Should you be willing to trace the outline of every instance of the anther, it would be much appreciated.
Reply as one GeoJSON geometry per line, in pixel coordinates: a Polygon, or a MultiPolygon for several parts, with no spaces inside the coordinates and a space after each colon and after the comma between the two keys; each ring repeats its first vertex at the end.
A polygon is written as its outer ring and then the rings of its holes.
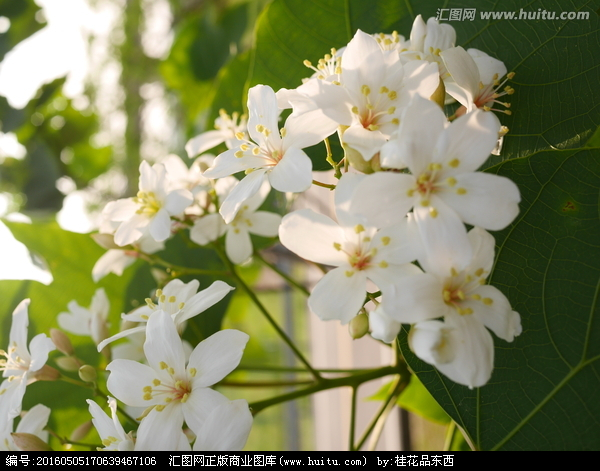
{"type": "Polygon", "coordinates": [[[460,163],[460,162],[457,158],[453,159],[447,164],[450,166],[454,168],[458,167],[460,163]]]}

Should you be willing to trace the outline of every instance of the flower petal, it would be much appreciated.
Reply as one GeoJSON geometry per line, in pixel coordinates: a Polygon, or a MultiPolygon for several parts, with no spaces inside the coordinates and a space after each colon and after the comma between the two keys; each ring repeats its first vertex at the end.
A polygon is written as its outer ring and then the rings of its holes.
{"type": "Polygon", "coordinates": [[[346,261],[347,256],[333,246],[335,242],[341,244],[345,241],[344,231],[331,219],[308,209],[293,211],[284,217],[279,229],[280,241],[284,246],[304,259],[318,263],[337,266],[346,261]]]}
{"type": "Polygon", "coordinates": [[[339,319],[344,325],[352,320],[358,313],[364,302],[366,293],[366,283],[367,279],[365,273],[361,271],[352,272],[352,276],[348,276],[346,268],[341,267],[332,270],[325,275],[315,286],[308,299],[309,308],[322,320],[326,320],[339,319]]]}
{"type": "Polygon", "coordinates": [[[230,227],[227,231],[225,239],[225,248],[228,258],[235,264],[240,264],[247,260],[252,255],[253,249],[252,243],[248,231],[243,227],[235,227],[237,228],[230,227]]]}
{"type": "Polygon", "coordinates": [[[248,335],[242,332],[235,330],[223,330],[214,334],[200,343],[191,354],[188,365],[188,370],[195,368],[197,372],[193,380],[193,387],[207,387],[213,385],[221,380],[237,367],[242,357],[245,346],[249,339],[248,335]]]}
{"type": "Polygon", "coordinates": [[[190,239],[194,242],[200,245],[205,245],[217,239],[225,233],[226,226],[221,215],[216,213],[205,216],[195,221],[193,226],[190,230],[190,239]]]}
{"type": "Polygon", "coordinates": [[[292,147],[286,150],[282,158],[279,162],[271,171],[268,175],[271,186],[277,190],[283,192],[302,192],[310,188],[312,181],[312,162],[308,156],[301,150],[292,147]]]}
{"type": "Polygon", "coordinates": [[[225,140],[224,132],[217,130],[210,130],[192,138],[186,143],[185,148],[189,158],[192,158],[224,142],[225,140]]]}
{"type": "Polygon", "coordinates": [[[149,364],[154,370],[159,371],[165,368],[160,365],[164,363],[174,370],[172,376],[183,377],[185,374],[185,357],[181,339],[178,334],[173,319],[165,311],[157,311],[148,321],[146,329],[146,340],[144,344],[144,351],[149,364]]]}
{"type": "Polygon", "coordinates": [[[514,337],[519,335],[522,330],[519,314],[512,310],[508,299],[495,287],[488,285],[484,285],[477,288],[474,292],[482,297],[482,301],[470,300],[464,303],[466,307],[470,307],[474,312],[474,316],[484,325],[491,330],[500,338],[509,342],[513,341],[514,337]]]}
{"type": "Polygon", "coordinates": [[[465,223],[491,230],[502,230],[513,221],[519,212],[520,193],[518,187],[509,179],[505,177],[479,172],[456,175],[456,187],[464,189],[464,193],[446,191],[439,195],[446,203],[454,209],[465,223]]]}
{"type": "Polygon", "coordinates": [[[282,218],[279,214],[263,211],[259,211],[252,214],[249,218],[252,224],[248,231],[253,234],[265,237],[277,237],[282,218]]]}
{"type": "Polygon", "coordinates": [[[245,445],[252,426],[253,420],[252,415],[245,400],[240,399],[238,400],[225,402],[213,410],[205,421],[200,431],[194,444],[194,451],[241,451],[245,445]]]}
{"type": "Polygon", "coordinates": [[[244,201],[248,199],[259,191],[263,183],[266,172],[264,169],[258,169],[245,176],[232,190],[223,203],[219,211],[223,218],[226,224],[231,223],[244,201]]]}
{"type": "Polygon", "coordinates": [[[107,365],[106,370],[110,371],[107,383],[107,387],[111,394],[124,403],[134,407],[147,407],[161,402],[160,398],[145,400],[144,397],[143,387],[151,385],[153,380],[157,378],[157,374],[151,367],[142,364],[138,362],[129,360],[117,359],[107,365]]]}
{"type": "Polygon", "coordinates": [[[201,313],[221,300],[234,288],[223,281],[218,280],[214,282],[207,288],[197,293],[186,301],[184,308],[176,318],[176,323],[179,324],[201,313]]]}
{"type": "Polygon", "coordinates": [[[137,432],[137,438],[135,446],[135,451],[172,451],[177,450],[178,446],[181,442],[180,438],[182,433],[182,429],[184,418],[182,408],[177,403],[171,403],[165,407],[163,411],[152,410],[141,422],[137,432]]]}

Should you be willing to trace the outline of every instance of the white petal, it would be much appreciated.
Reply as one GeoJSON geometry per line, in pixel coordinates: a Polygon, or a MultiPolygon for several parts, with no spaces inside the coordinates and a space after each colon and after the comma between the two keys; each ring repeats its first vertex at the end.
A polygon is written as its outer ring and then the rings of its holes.
{"type": "Polygon", "coordinates": [[[376,339],[381,340],[386,343],[390,344],[395,340],[401,328],[402,324],[398,322],[386,314],[381,304],[375,310],[369,313],[369,324],[371,331],[371,336],[376,339]]]}
{"type": "Polygon", "coordinates": [[[186,208],[192,204],[193,200],[193,196],[191,192],[187,190],[183,189],[179,189],[171,192],[167,195],[164,206],[170,215],[174,216],[183,213],[186,208]]]}
{"type": "Polygon", "coordinates": [[[488,328],[492,330],[498,337],[509,342],[513,341],[514,337],[521,333],[520,315],[512,310],[509,301],[496,287],[485,285],[476,289],[474,293],[480,295],[482,299],[489,299],[492,303],[485,303],[481,301],[470,300],[465,306],[473,309],[475,317],[488,328]]]}
{"type": "Polygon", "coordinates": [[[154,191],[156,187],[157,181],[157,176],[154,168],[150,166],[147,161],[142,161],[139,168],[140,175],[139,182],[139,186],[140,190],[145,191],[154,191]]]}
{"type": "Polygon", "coordinates": [[[456,175],[477,170],[483,164],[497,144],[499,127],[499,122],[493,113],[476,110],[453,121],[450,126],[443,131],[437,143],[434,161],[444,164],[444,176],[456,175]],[[447,165],[456,159],[452,166],[447,165]]]}
{"type": "Polygon", "coordinates": [[[193,384],[193,389],[189,396],[187,401],[181,405],[186,423],[197,436],[200,433],[206,420],[213,410],[225,403],[230,401],[220,393],[209,388],[199,387],[193,384]]]}
{"type": "Polygon", "coordinates": [[[28,314],[28,307],[30,303],[30,299],[26,299],[21,301],[14,310],[12,316],[12,320],[9,337],[10,339],[10,346],[16,346],[20,350],[26,350],[27,344],[28,314]]]}
{"type": "Polygon", "coordinates": [[[258,211],[251,215],[250,219],[252,226],[247,230],[251,233],[265,237],[277,237],[280,225],[283,217],[274,213],[262,211],[258,211]]]}
{"type": "Polygon", "coordinates": [[[388,316],[399,322],[410,324],[444,316],[448,312],[448,308],[445,304],[442,297],[443,286],[435,276],[425,273],[416,274],[402,278],[402,282],[395,286],[395,295],[389,298],[383,298],[385,311],[388,316]]]}
{"type": "Polygon", "coordinates": [[[221,215],[217,213],[207,215],[195,221],[193,226],[190,230],[190,239],[194,242],[200,245],[205,245],[216,240],[225,233],[226,226],[221,215]]]}
{"type": "Polygon", "coordinates": [[[83,307],[79,306],[76,301],[71,301],[68,305],[69,312],[61,312],[57,317],[58,324],[63,330],[79,335],[83,335],[87,336],[90,335],[91,312],[83,307]]]}
{"type": "Polygon", "coordinates": [[[179,324],[192,317],[201,313],[221,300],[234,288],[222,281],[218,280],[214,282],[207,288],[199,292],[187,300],[183,309],[176,319],[176,323],[179,324]]]}
{"type": "Polygon", "coordinates": [[[191,354],[188,365],[188,372],[191,368],[195,368],[197,372],[193,380],[194,387],[207,387],[213,385],[221,380],[237,367],[242,357],[245,346],[249,339],[248,335],[242,332],[235,330],[223,330],[214,334],[200,343],[191,354]]]}
{"type": "Polygon", "coordinates": [[[239,158],[235,157],[235,153],[239,151],[239,148],[234,148],[219,154],[215,159],[212,167],[205,171],[203,175],[208,178],[214,179],[221,178],[246,170],[248,166],[245,158],[239,158]]]}
{"type": "MultiPolygon", "coordinates": [[[[248,108],[249,112],[248,127],[248,132],[252,139],[262,147],[267,148],[267,143],[276,144],[280,142],[278,122],[279,112],[276,95],[270,86],[263,85],[257,85],[248,90],[248,108]],[[257,126],[262,126],[270,131],[269,137],[258,131],[257,126]]],[[[276,147],[281,147],[277,144],[276,147]]]]}
{"type": "Polygon", "coordinates": [[[473,257],[470,266],[472,272],[476,271],[480,268],[484,270],[484,273],[489,274],[494,263],[495,249],[495,240],[493,236],[483,229],[475,227],[469,231],[468,236],[470,242],[473,249],[473,257]]]}
{"type": "Polygon", "coordinates": [[[114,241],[117,245],[122,246],[128,245],[139,240],[145,233],[145,231],[150,221],[146,216],[139,214],[134,214],[131,218],[121,223],[116,232],[114,237],[114,241]]]}
{"type": "Polygon", "coordinates": [[[128,405],[135,407],[147,407],[160,402],[159,398],[148,400],[143,400],[143,387],[151,385],[153,380],[157,378],[157,373],[150,367],[134,361],[118,359],[111,362],[106,368],[110,373],[107,383],[107,387],[111,394],[121,401],[128,405]]]}
{"type": "Polygon", "coordinates": [[[248,407],[248,403],[242,399],[233,401],[229,401],[214,409],[207,418],[202,427],[194,445],[194,451],[241,451],[245,445],[252,426],[253,418],[248,407]]]}
{"type": "Polygon", "coordinates": [[[284,246],[304,259],[318,263],[336,266],[346,261],[346,255],[334,247],[334,243],[342,244],[345,240],[344,231],[331,219],[307,208],[290,213],[284,217],[279,229],[280,241],[284,246]]]}
{"type": "Polygon", "coordinates": [[[224,142],[225,141],[224,132],[217,130],[212,130],[203,133],[191,139],[186,143],[185,148],[189,158],[192,158],[224,142]]]}
{"type": "Polygon", "coordinates": [[[165,311],[158,311],[149,318],[146,329],[146,341],[144,345],[144,350],[149,365],[157,371],[161,370],[162,361],[175,370],[175,376],[180,377],[184,377],[185,357],[181,341],[172,318],[165,311]]]}
{"type": "Polygon", "coordinates": [[[416,177],[427,168],[427,164],[431,160],[438,137],[445,128],[446,119],[444,113],[436,103],[416,95],[403,113],[401,122],[396,139],[394,139],[395,146],[393,153],[388,151],[382,153],[381,163],[383,167],[400,169],[408,166],[416,177]]]}
{"type": "Polygon", "coordinates": [[[386,136],[381,132],[377,130],[373,131],[366,129],[360,124],[356,124],[346,129],[343,135],[343,143],[347,145],[361,154],[364,160],[370,161],[375,154],[380,151],[382,147],[387,141],[386,136]]]}
{"type": "Polygon", "coordinates": [[[271,186],[277,190],[283,192],[302,192],[310,188],[312,181],[312,161],[302,150],[294,148],[288,148],[279,162],[268,174],[271,186]]]}
{"type": "Polygon", "coordinates": [[[344,266],[332,270],[325,275],[317,284],[311,293],[308,299],[309,308],[322,320],[326,320],[339,319],[344,325],[352,320],[358,313],[364,302],[366,293],[366,274],[362,271],[354,271],[351,276],[347,276],[347,270],[344,266]]]}
{"type": "Polygon", "coordinates": [[[46,427],[51,410],[46,406],[42,404],[37,404],[28,411],[22,418],[17,427],[16,432],[19,433],[30,433],[38,436],[42,438],[40,435],[47,435],[47,432],[42,432],[42,429],[46,427]]]}
{"type": "Polygon", "coordinates": [[[117,438],[117,432],[113,421],[103,410],[95,401],[88,399],[86,401],[89,406],[89,412],[92,417],[92,422],[102,440],[106,439],[110,436],[117,438]]]}
{"type": "Polygon", "coordinates": [[[34,372],[42,368],[46,363],[48,359],[48,354],[56,349],[56,348],[52,340],[44,334],[38,334],[30,342],[29,348],[31,355],[31,362],[29,366],[29,371],[34,372]]]}
{"type": "Polygon", "coordinates": [[[265,177],[265,170],[261,169],[252,172],[245,176],[234,188],[224,201],[219,211],[223,218],[228,225],[234,218],[243,202],[258,192],[262,185],[265,177]]]}
{"type": "Polygon", "coordinates": [[[358,185],[350,206],[350,210],[367,218],[370,224],[376,227],[385,227],[401,222],[413,205],[414,198],[408,196],[407,192],[416,185],[415,179],[412,175],[398,174],[386,172],[378,172],[363,179],[358,185]]]}
{"type": "Polygon", "coordinates": [[[161,208],[154,216],[151,220],[149,226],[149,232],[152,237],[157,241],[163,241],[167,239],[171,234],[171,220],[168,212],[165,208],[161,208]]]}
{"type": "Polygon", "coordinates": [[[518,187],[509,179],[505,177],[478,172],[456,175],[456,187],[466,189],[465,194],[459,194],[455,191],[445,191],[439,195],[446,203],[454,209],[465,223],[491,230],[502,230],[513,221],[519,212],[520,193],[518,187]]]}
{"type": "Polygon", "coordinates": [[[454,47],[441,52],[440,54],[448,71],[458,87],[464,91],[455,95],[453,88],[447,86],[446,91],[458,101],[467,107],[467,112],[472,110],[474,98],[479,94],[479,87],[480,79],[479,72],[475,63],[471,56],[461,47],[454,47]],[[467,103],[463,102],[466,95],[467,103]]]}
{"type": "Polygon", "coordinates": [[[423,244],[424,256],[419,262],[426,271],[444,277],[449,276],[452,268],[460,271],[470,263],[472,256],[472,248],[467,235],[466,228],[456,212],[441,199],[434,195],[430,199],[430,208],[419,205],[414,206],[413,212],[423,244]],[[431,208],[435,209],[436,217],[431,216],[431,208]]]}
{"type": "Polygon", "coordinates": [[[184,420],[182,408],[180,404],[174,403],[167,405],[163,411],[152,410],[141,422],[137,432],[137,437],[135,451],[172,451],[176,449],[180,442],[180,437],[184,420]]]}
{"type": "Polygon", "coordinates": [[[507,69],[503,62],[490,56],[484,52],[474,48],[467,49],[467,52],[473,59],[479,72],[481,82],[485,85],[492,84],[496,80],[502,77],[507,73],[507,69]],[[497,75],[496,79],[493,77],[497,75]]]}
{"type": "Polygon", "coordinates": [[[230,227],[227,231],[225,239],[225,247],[228,258],[235,264],[240,264],[247,260],[252,255],[253,249],[252,243],[248,231],[243,227],[238,227],[236,228],[230,227]]]}
{"type": "Polygon", "coordinates": [[[427,35],[425,39],[423,52],[428,52],[430,48],[444,50],[454,46],[456,41],[456,31],[452,26],[444,23],[440,24],[435,18],[432,17],[427,20],[427,35]]]}
{"type": "Polygon", "coordinates": [[[146,329],[146,325],[142,325],[137,327],[125,330],[98,343],[97,351],[100,352],[109,344],[119,339],[124,338],[137,333],[144,333],[146,329]]]}

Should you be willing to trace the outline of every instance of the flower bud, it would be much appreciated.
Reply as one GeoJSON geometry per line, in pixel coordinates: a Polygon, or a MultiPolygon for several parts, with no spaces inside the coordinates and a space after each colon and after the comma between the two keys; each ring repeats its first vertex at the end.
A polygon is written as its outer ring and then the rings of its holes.
{"type": "Polygon", "coordinates": [[[29,433],[11,433],[15,446],[22,451],[53,451],[49,445],[42,440],[37,436],[33,434],[29,433]]]}
{"type": "Polygon", "coordinates": [[[349,330],[350,336],[354,339],[358,339],[362,337],[368,333],[369,329],[369,320],[367,314],[361,313],[352,319],[349,324],[349,330]]]}
{"type": "Polygon", "coordinates": [[[83,365],[78,369],[79,376],[82,381],[90,383],[94,383],[97,379],[97,373],[95,368],[90,365],[83,365]]]}
{"type": "Polygon", "coordinates": [[[50,337],[53,342],[58,350],[62,353],[68,356],[73,355],[74,351],[73,345],[67,335],[62,331],[58,329],[52,328],[50,331],[50,337]]]}
{"type": "Polygon", "coordinates": [[[55,360],[56,364],[63,370],[67,371],[72,372],[78,371],[81,366],[82,366],[80,361],[76,357],[72,356],[66,356],[64,357],[60,357],[55,360]]]}
{"type": "Polygon", "coordinates": [[[44,365],[42,368],[36,371],[31,374],[34,380],[38,381],[57,381],[61,376],[60,372],[54,368],[48,365],[44,365]]]}
{"type": "Polygon", "coordinates": [[[79,426],[74,430],[70,436],[70,441],[74,442],[78,442],[84,439],[84,438],[89,432],[93,426],[92,420],[88,420],[79,426]]]}

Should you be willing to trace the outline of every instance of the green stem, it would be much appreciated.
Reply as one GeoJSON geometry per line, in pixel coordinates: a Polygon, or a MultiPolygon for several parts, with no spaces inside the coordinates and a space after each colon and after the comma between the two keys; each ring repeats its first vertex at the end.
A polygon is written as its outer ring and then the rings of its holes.
{"type": "Polygon", "coordinates": [[[332,184],[327,184],[313,179],[312,182],[314,185],[333,190],[336,188],[336,185],[332,184]]]}
{"type": "Polygon", "coordinates": [[[449,451],[452,445],[453,440],[456,432],[456,424],[452,419],[447,430],[443,451],[449,451]]]}
{"type": "Polygon", "coordinates": [[[351,407],[350,427],[349,434],[349,451],[357,451],[354,447],[355,436],[356,420],[357,400],[357,396],[358,386],[352,386],[351,407]]]}
{"type": "Polygon", "coordinates": [[[90,383],[86,383],[82,381],[76,380],[72,378],[65,376],[61,374],[60,378],[59,379],[67,383],[82,387],[89,389],[95,390],[94,384],[90,383]]]}
{"type": "Polygon", "coordinates": [[[271,382],[267,381],[261,382],[243,382],[223,381],[219,383],[220,386],[242,388],[254,388],[273,387],[296,386],[300,386],[304,385],[313,384],[313,381],[277,381],[271,382]]]}
{"type": "MultiPolygon", "coordinates": [[[[251,371],[266,371],[289,372],[311,373],[307,369],[298,367],[267,366],[243,366],[243,365],[236,368],[236,371],[244,370],[251,371]]],[[[373,371],[373,369],[366,368],[364,369],[315,369],[320,373],[338,373],[342,374],[347,373],[363,373],[373,371]]]]}
{"type": "Polygon", "coordinates": [[[387,366],[363,373],[336,378],[322,378],[309,387],[284,394],[268,399],[250,404],[253,415],[271,406],[313,394],[322,391],[346,386],[357,387],[362,383],[388,375],[399,373],[398,368],[394,366],[387,366]]]}
{"type": "Polygon", "coordinates": [[[275,265],[269,262],[257,251],[253,253],[257,258],[272,270],[278,274],[284,279],[291,285],[295,287],[307,296],[311,295],[308,289],[303,286],[281,270],[275,265]]]}
{"type": "Polygon", "coordinates": [[[299,350],[294,343],[273,318],[261,302],[256,295],[244,281],[237,272],[233,264],[223,252],[222,248],[215,242],[213,245],[218,254],[230,270],[233,277],[248,295],[253,302],[284,341],[292,350],[300,362],[304,364],[307,369],[311,372],[316,381],[320,381],[322,376],[316,371],[299,350]]]}
{"type": "Polygon", "coordinates": [[[180,266],[170,263],[155,255],[147,254],[140,252],[140,254],[144,255],[147,259],[149,263],[156,265],[162,266],[168,269],[170,274],[174,276],[189,275],[193,275],[195,274],[200,275],[223,276],[230,276],[230,272],[219,270],[209,270],[192,268],[180,266]]]}

